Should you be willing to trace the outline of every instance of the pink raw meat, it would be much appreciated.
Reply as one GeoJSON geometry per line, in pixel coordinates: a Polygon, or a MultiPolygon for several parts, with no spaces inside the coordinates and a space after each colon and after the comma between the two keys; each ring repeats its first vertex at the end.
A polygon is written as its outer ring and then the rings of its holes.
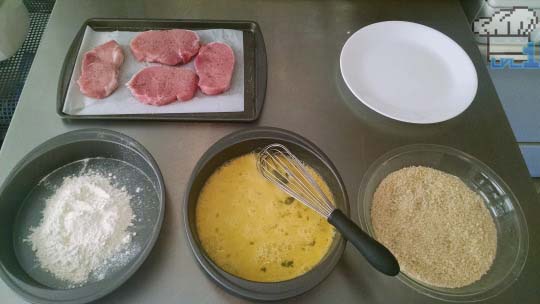
{"type": "Polygon", "coordinates": [[[224,43],[214,42],[206,45],[202,46],[195,60],[195,68],[199,78],[198,86],[199,86],[202,92],[208,95],[215,95],[220,94],[226,91],[230,88],[231,81],[234,69],[235,59],[233,51],[230,46],[224,43]]]}
{"type": "Polygon", "coordinates": [[[91,98],[102,99],[110,95],[118,86],[119,69],[124,59],[123,51],[116,41],[112,40],[85,53],[82,62],[81,71],[81,75],[77,82],[80,88],[81,93],[91,98]]]}
{"type": "Polygon", "coordinates": [[[119,44],[115,40],[111,40],[93,49],[85,54],[83,60],[83,67],[85,66],[84,61],[89,61],[94,62],[98,60],[102,62],[111,64],[118,68],[122,65],[124,59],[124,55],[122,50],[119,44]]]}
{"type": "Polygon", "coordinates": [[[197,88],[197,82],[198,78],[195,72],[190,69],[177,67],[159,66],[152,66],[143,69],[133,76],[127,85],[134,97],[143,103],[158,106],[165,105],[177,100],[186,101],[192,99],[196,92],[197,88]]]}
{"type": "Polygon", "coordinates": [[[134,56],[138,61],[155,62],[170,65],[176,65],[180,63],[186,63],[190,61],[192,57],[196,55],[200,48],[199,37],[195,32],[188,30],[175,29],[171,30],[164,30],[158,31],[152,30],[143,32],[137,35],[130,43],[131,50],[134,56]]]}

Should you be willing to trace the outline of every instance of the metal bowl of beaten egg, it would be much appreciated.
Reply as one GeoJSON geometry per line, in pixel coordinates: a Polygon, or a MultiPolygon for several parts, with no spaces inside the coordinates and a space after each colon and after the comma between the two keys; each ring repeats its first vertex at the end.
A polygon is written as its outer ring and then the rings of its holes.
{"type": "Polygon", "coordinates": [[[296,155],[319,174],[332,192],[336,206],[348,215],[349,211],[348,199],[344,185],[336,169],[325,155],[312,143],[300,136],[285,130],[274,128],[255,128],[240,131],[229,135],[216,142],[200,159],[193,171],[186,190],[183,213],[186,231],[189,242],[196,259],[206,274],[210,276],[214,282],[232,294],[253,300],[268,301],[276,301],[296,296],[306,292],[322,282],[332,271],[342,256],[346,243],[339,233],[335,233],[328,250],[319,263],[303,274],[288,280],[273,282],[261,282],[244,279],[228,272],[223,269],[214,262],[205,251],[198,234],[196,220],[196,209],[199,197],[206,182],[218,168],[231,160],[255,151],[271,143],[280,143],[285,145],[296,155]]]}

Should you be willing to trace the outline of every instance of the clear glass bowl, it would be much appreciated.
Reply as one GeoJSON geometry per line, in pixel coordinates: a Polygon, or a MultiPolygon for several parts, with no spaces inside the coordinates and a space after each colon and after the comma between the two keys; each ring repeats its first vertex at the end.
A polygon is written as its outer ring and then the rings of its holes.
{"type": "Polygon", "coordinates": [[[446,146],[418,144],[406,146],[393,150],[382,156],[372,164],[364,176],[358,196],[358,210],[362,228],[375,238],[370,213],[373,195],[380,182],[390,173],[408,166],[425,166],[440,170],[458,177],[467,185],[484,199],[486,206],[493,218],[497,229],[497,246],[496,257],[490,270],[478,281],[470,285],[459,288],[443,288],[431,286],[415,280],[403,273],[398,274],[398,279],[410,287],[423,294],[438,299],[455,302],[465,302],[480,301],[495,296],[511,285],[519,276],[525,263],[528,251],[528,234],[526,221],[522,210],[515,196],[506,184],[496,173],[483,163],[475,158],[461,151],[446,146]]]}

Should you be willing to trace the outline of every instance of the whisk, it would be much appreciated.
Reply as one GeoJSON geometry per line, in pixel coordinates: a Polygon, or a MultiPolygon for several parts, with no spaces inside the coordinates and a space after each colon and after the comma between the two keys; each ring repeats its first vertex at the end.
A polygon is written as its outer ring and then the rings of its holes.
{"type": "Polygon", "coordinates": [[[363,231],[341,211],[334,206],[299,159],[287,149],[283,144],[269,144],[259,152],[257,156],[257,167],[260,173],[268,180],[275,184],[282,190],[319,214],[325,218],[348,240],[360,251],[371,265],[379,271],[387,275],[394,276],[398,274],[400,270],[399,265],[396,259],[388,249],[368,235],[363,231]]]}

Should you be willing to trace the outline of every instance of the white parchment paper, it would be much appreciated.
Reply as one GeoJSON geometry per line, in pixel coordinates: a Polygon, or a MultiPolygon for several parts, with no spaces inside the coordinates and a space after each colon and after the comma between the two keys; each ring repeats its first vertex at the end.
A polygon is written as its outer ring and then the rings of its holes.
{"type": "MultiPolygon", "coordinates": [[[[206,96],[199,90],[191,101],[183,102],[178,101],[162,106],[152,106],[143,104],[136,100],[125,85],[133,75],[145,67],[158,64],[139,62],[133,57],[128,43],[140,32],[117,31],[113,32],[97,32],[87,27],[83,38],[69,86],[64,105],[63,112],[72,115],[99,115],[132,114],[179,113],[240,112],[244,111],[244,70],[243,37],[242,31],[226,29],[201,30],[196,31],[200,37],[202,44],[213,42],[224,42],[230,45],[234,52],[235,58],[235,67],[230,89],[222,94],[214,96],[206,96]],[[125,59],[120,71],[119,86],[111,95],[104,99],[98,100],[84,96],[80,91],[76,81],[80,77],[83,54],[91,49],[112,39],[116,40],[121,46],[124,52],[125,59]]],[[[195,70],[193,61],[181,66],[195,70]]]]}

